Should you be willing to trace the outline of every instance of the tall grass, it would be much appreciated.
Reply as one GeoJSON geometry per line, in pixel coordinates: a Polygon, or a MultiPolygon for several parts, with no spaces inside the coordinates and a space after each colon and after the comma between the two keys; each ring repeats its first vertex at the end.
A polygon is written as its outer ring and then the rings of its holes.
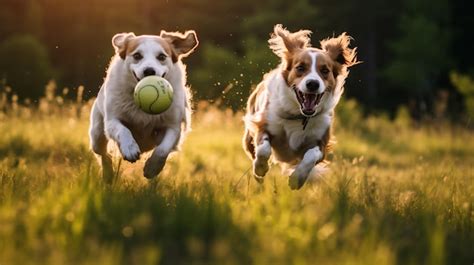
{"type": "Polygon", "coordinates": [[[200,104],[193,119],[194,129],[188,136],[181,152],[173,155],[158,178],[148,181],[142,177],[143,161],[133,164],[115,161],[120,173],[113,185],[103,183],[95,158],[89,150],[87,134],[89,103],[63,97],[66,93],[53,92],[40,101],[39,107],[19,104],[8,94],[0,115],[0,250],[0,264],[278,264],[470,264],[474,261],[473,196],[474,137],[471,131],[454,126],[423,126],[414,128],[401,118],[393,123],[382,117],[362,118],[353,102],[342,103],[335,132],[338,142],[332,156],[331,171],[320,183],[305,186],[301,191],[291,191],[287,184],[288,179],[274,165],[262,186],[256,183],[248,171],[251,164],[241,149],[242,114],[217,110],[206,104],[200,104]]]}

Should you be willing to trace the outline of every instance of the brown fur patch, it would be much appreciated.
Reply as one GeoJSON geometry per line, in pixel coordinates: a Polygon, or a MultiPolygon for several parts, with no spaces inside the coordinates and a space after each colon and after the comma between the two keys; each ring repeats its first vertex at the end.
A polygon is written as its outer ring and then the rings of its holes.
{"type": "Polygon", "coordinates": [[[268,109],[268,100],[263,106],[259,106],[257,100],[261,95],[265,89],[265,85],[262,81],[255,89],[251,94],[247,102],[247,108],[246,110],[247,114],[252,114],[253,118],[251,122],[250,128],[246,128],[243,144],[244,148],[251,158],[255,158],[255,146],[261,143],[263,135],[265,134],[267,123],[266,117],[266,113],[268,109]]]}
{"type": "Polygon", "coordinates": [[[327,153],[331,151],[332,148],[331,141],[332,136],[331,125],[330,125],[324,134],[321,140],[318,142],[318,146],[323,155],[321,159],[315,163],[317,164],[320,162],[325,160],[327,153]]]}
{"type": "MultiPolygon", "coordinates": [[[[150,36],[138,36],[133,38],[129,39],[126,45],[126,55],[128,55],[135,51],[138,47],[145,39],[146,38],[150,38],[150,36]]],[[[158,36],[152,36],[153,40],[161,46],[166,54],[169,56],[173,56],[173,50],[170,43],[158,36]]]]}
{"type": "Polygon", "coordinates": [[[337,75],[335,71],[334,72],[334,67],[335,63],[334,62],[325,52],[319,50],[316,62],[317,63],[316,68],[316,70],[324,82],[327,89],[332,92],[336,87],[336,79],[337,75]]]}
{"type": "Polygon", "coordinates": [[[117,54],[123,59],[125,59],[126,55],[127,48],[130,40],[134,39],[136,37],[134,33],[117,33],[112,39],[112,44],[114,47],[117,54]]]}
{"type": "Polygon", "coordinates": [[[274,27],[274,31],[269,40],[269,46],[275,54],[282,58],[301,49],[311,46],[309,44],[310,39],[309,38],[311,31],[307,30],[302,30],[292,33],[285,29],[283,27],[280,23],[274,27]]]}
{"type": "MultiPolygon", "coordinates": [[[[189,55],[198,45],[198,40],[194,31],[187,31],[185,35],[178,32],[169,33],[171,32],[162,31],[160,36],[151,36],[156,42],[162,46],[164,50],[172,59],[175,64],[180,57],[189,55]]],[[[143,42],[145,38],[150,38],[150,35],[136,36],[132,33],[122,33],[114,36],[112,42],[117,52],[123,60],[129,54],[136,50],[139,45],[143,42]]]]}
{"type": "Polygon", "coordinates": [[[287,68],[283,71],[283,75],[286,81],[288,86],[296,85],[311,71],[312,63],[312,58],[307,50],[299,50],[296,52],[288,54],[290,61],[287,60],[286,65],[287,63],[287,68]],[[303,67],[304,71],[299,71],[297,67],[303,67]]]}
{"type": "Polygon", "coordinates": [[[172,56],[173,62],[176,62],[181,57],[186,57],[198,46],[199,42],[196,35],[195,31],[191,30],[192,31],[187,31],[183,34],[179,32],[171,32],[161,31],[160,35],[163,39],[169,43],[173,51],[172,56]]]}
{"type": "Polygon", "coordinates": [[[342,74],[346,74],[346,69],[361,62],[357,60],[357,48],[353,49],[349,48],[350,42],[352,38],[345,33],[343,33],[337,37],[325,39],[320,42],[322,48],[335,63],[334,66],[334,71],[336,74],[336,76],[342,74]]]}
{"type": "Polygon", "coordinates": [[[172,56],[173,56],[174,51],[169,42],[168,42],[161,38],[157,37],[156,41],[162,46],[167,55],[172,56]]]}
{"type": "Polygon", "coordinates": [[[248,130],[245,130],[243,140],[243,147],[246,153],[251,159],[255,159],[256,155],[255,154],[255,147],[254,143],[253,138],[248,130]]]}
{"type": "Polygon", "coordinates": [[[137,37],[136,37],[129,40],[126,46],[126,55],[128,55],[132,52],[136,50],[138,46],[142,43],[143,39],[143,37],[139,37],[141,36],[137,37]]]}

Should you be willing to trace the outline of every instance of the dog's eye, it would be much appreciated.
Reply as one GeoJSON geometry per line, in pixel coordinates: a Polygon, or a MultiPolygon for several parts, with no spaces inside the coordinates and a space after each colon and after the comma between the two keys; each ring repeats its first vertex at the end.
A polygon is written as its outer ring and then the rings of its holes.
{"type": "Polygon", "coordinates": [[[162,53],[158,55],[157,58],[159,61],[165,61],[167,57],[165,54],[162,53]]]}
{"type": "Polygon", "coordinates": [[[135,53],[132,55],[135,60],[138,61],[142,59],[143,57],[141,53],[137,52],[138,53],[135,53]]]}
{"type": "Polygon", "coordinates": [[[296,70],[301,73],[302,72],[306,71],[305,70],[305,66],[303,65],[298,65],[297,67],[296,65],[296,70]]]}
{"type": "Polygon", "coordinates": [[[330,72],[328,68],[322,68],[321,71],[322,74],[325,75],[326,75],[330,72]]]}

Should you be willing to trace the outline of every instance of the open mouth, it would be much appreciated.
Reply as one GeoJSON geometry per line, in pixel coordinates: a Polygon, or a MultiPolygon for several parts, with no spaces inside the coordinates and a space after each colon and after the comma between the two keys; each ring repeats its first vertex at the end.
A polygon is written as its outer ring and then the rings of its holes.
{"type": "Polygon", "coordinates": [[[308,116],[313,116],[316,112],[315,108],[320,102],[324,94],[324,92],[319,94],[311,93],[306,93],[302,92],[295,86],[293,86],[293,90],[294,90],[298,101],[300,104],[300,109],[303,115],[308,116]]]}

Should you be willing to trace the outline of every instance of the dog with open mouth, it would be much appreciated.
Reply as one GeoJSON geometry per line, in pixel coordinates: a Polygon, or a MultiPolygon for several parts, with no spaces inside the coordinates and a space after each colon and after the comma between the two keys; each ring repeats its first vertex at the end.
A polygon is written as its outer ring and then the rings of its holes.
{"type": "Polygon", "coordinates": [[[348,68],[358,63],[356,56],[356,48],[349,48],[351,37],[344,33],[337,37],[326,39],[320,42],[321,48],[314,48],[310,46],[310,31],[302,30],[292,33],[277,24],[269,41],[269,45],[273,52],[281,58],[281,65],[265,75],[263,81],[259,83],[248,99],[246,113],[244,118],[245,130],[243,141],[244,150],[253,161],[253,172],[257,181],[262,182],[265,175],[269,169],[268,163],[270,156],[290,172],[289,185],[292,189],[300,189],[310,176],[318,177],[324,169],[324,159],[330,147],[331,139],[331,126],[334,116],[334,109],[342,95],[344,82],[349,73],[348,68]]]}
{"type": "Polygon", "coordinates": [[[190,101],[191,95],[186,84],[186,68],[181,59],[192,53],[198,44],[196,33],[191,30],[184,33],[161,31],[160,35],[143,35],[137,36],[133,33],[118,33],[111,40],[116,53],[111,60],[104,82],[94,103],[91,113],[89,134],[91,149],[100,157],[104,178],[110,181],[113,176],[112,160],[107,150],[107,145],[110,139],[116,143],[123,158],[131,163],[138,160],[142,153],[153,150],[144,167],[144,177],[153,178],[161,172],[170,153],[178,149],[186,132],[190,130],[191,114],[190,101]],[[166,78],[173,87],[173,100],[170,106],[165,112],[154,115],[143,112],[134,102],[133,93],[137,82],[145,77],[154,75],[166,78]]]}

